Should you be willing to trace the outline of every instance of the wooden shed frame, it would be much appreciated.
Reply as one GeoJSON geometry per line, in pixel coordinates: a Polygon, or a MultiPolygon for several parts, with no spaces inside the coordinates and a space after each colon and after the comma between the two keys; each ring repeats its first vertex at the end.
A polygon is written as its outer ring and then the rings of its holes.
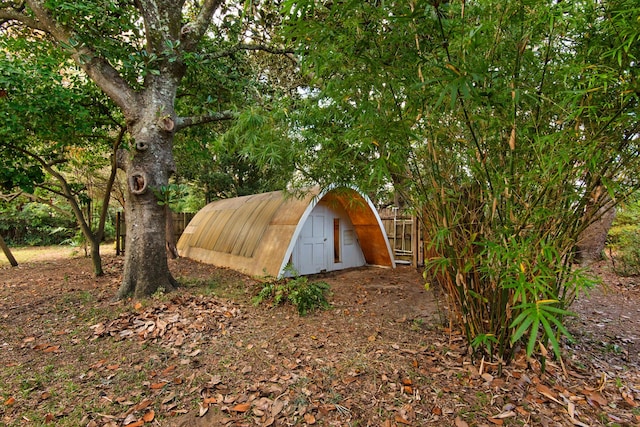
{"type": "Polygon", "coordinates": [[[292,262],[293,253],[306,221],[318,204],[346,212],[353,227],[366,264],[395,268],[393,252],[381,220],[370,199],[355,188],[334,186],[322,191],[318,188],[311,189],[299,198],[280,191],[220,200],[210,203],[196,214],[185,229],[177,245],[180,255],[197,261],[233,269],[252,276],[262,276],[283,277],[288,264],[292,262]]]}

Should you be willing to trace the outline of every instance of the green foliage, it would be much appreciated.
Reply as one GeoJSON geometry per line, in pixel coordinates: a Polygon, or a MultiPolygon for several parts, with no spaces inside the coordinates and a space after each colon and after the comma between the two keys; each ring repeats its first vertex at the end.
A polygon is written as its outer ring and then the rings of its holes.
{"type": "Polygon", "coordinates": [[[256,297],[253,299],[253,303],[257,305],[266,301],[271,301],[272,305],[276,306],[287,302],[293,305],[297,308],[299,315],[303,316],[317,309],[326,309],[331,306],[326,297],[330,291],[330,286],[325,282],[310,282],[305,275],[293,278],[286,278],[278,280],[267,281],[256,297]]]}
{"type": "Polygon", "coordinates": [[[259,108],[247,108],[232,125],[223,125],[213,128],[199,128],[189,129],[183,134],[176,137],[176,156],[180,180],[195,183],[204,190],[206,201],[278,190],[285,188],[293,173],[294,164],[290,155],[281,153],[277,148],[286,144],[287,138],[283,135],[278,123],[270,113],[259,108]]]}
{"type": "Polygon", "coordinates": [[[628,0],[569,2],[484,1],[472,2],[366,2],[322,3],[310,0],[287,2],[289,34],[298,41],[303,67],[313,73],[315,86],[308,91],[307,106],[295,113],[295,132],[303,137],[295,147],[307,161],[301,175],[319,182],[355,182],[368,192],[390,183],[421,218],[428,243],[427,283],[437,283],[446,291],[452,312],[465,332],[469,344],[504,362],[510,360],[519,340],[525,341],[530,355],[550,342],[559,357],[559,336],[567,335],[562,323],[576,294],[594,283],[583,271],[572,269],[572,254],[577,238],[606,200],[620,201],[639,188],[640,153],[637,114],[639,100],[637,56],[637,13],[628,0]]]}
{"type": "Polygon", "coordinates": [[[19,246],[28,246],[61,244],[74,236],[77,228],[70,210],[62,203],[57,210],[43,203],[29,202],[25,203],[24,200],[15,200],[11,202],[0,202],[0,233],[8,244],[19,246]]]}
{"type": "Polygon", "coordinates": [[[556,300],[541,300],[529,303],[524,302],[513,308],[518,310],[520,314],[513,321],[509,327],[515,328],[515,332],[511,336],[511,340],[512,344],[516,342],[528,334],[526,352],[529,357],[534,352],[539,333],[540,325],[542,328],[543,342],[550,341],[556,358],[561,358],[561,353],[559,343],[555,333],[559,333],[570,339],[572,337],[562,323],[563,317],[573,315],[570,311],[554,306],[560,302],[556,300]]]}
{"type": "Polygon", "coordinates": [[[619,207],[616,213],[616,217],[610,230],[608,237],[608,245],[611,250],[614,271],[618,274],[624,276],[631,276],[640,274],[640,201],[634,200],[619,207]]]}

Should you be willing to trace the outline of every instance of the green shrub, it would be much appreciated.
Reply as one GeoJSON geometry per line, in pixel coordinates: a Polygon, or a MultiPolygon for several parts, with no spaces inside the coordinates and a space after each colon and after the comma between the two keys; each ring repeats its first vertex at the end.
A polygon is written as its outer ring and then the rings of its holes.
{"type": "Polygon", "coordinates": [[[613,261],[613,267],[616,274],[623,276],[631,276],[640,274],[640,229],[637,227],[628,227],[621,227],[617,230],[615,242],[611,245],[614,252],[613,261]]]}
{"type": "Polygon", "coordinates": [[[273,306],[276,306],[287,302],[292,304],[297,308],[299,315],[303,316],[319,308],[326,309],[330,307],[327,297],[330,291],[330,286],[325,282],[309,282],[307,278],[302,277],[289,278],[273,281],[266,282],[261,290],[253,300],[253,304],[257,305],[265,301],[271,301],[273,306]]]}
{"type": "Polygon", "coordinates": [[[620,207],[616,213],[616,217],[608,235],[607,244],[612,253],[613,268],[616,274],[624,276],[640,275],[640,202],[634,200],[620,207]]]}
{"type": "Polygon", "coordinates": [[[57,210],[45,204],[34,202],[24,202],[17,199],[11,202],[0,202],[0,231],[8,245],[22,246],[51,245],[58,244],[72,237],[77,228],[72,213],[65,205],[61,204],[57,210]]]}

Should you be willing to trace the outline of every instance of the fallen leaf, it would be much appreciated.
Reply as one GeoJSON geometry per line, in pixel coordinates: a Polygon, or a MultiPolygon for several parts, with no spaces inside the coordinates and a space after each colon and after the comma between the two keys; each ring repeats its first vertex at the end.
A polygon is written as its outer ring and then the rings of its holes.
{"type": "Polygon", "coordinates": [[[141,419],[137,419],[135,415],[133,414],[129,414],[125,419],[122,424],[129,427],[139,427],[144,425],[144,421],[141,419]]]}
{"type": "Polygon", "coordinates": [[[145,399],[143,400],[135,406],[134,410],[140,411],[150,406],[153,401],[150,399],[145,399]]]}
{"type": "Polygon", "coordinates": [[[398,423],[406,425],[410,425],[411,423],[407,420],[401,416],[399,415],[395,415],[394,420],[398,423]]]}
{"type": "Polygon", "coordinates": [[[513,411],[509,410],[510,411],[505,411],[495,416],[489,418],[499,419],[502,419],[506,418],[515,417],[516,415],[517,414],[513,411]]]}
{"type": "Polygon", "coordinates": [[[199,403],[199,415],[197,416],[201,417],[205,415],[208,411],[209,407],[209,405],[201,403],[199,403]]]}
{"type": "Polygon", "coordinates": [[[457,416],[454,421],[456,427],[468,427],[468,423],[460,418],[461,417],[457,416]]]}
{"type": "Polygon", "coordinates": [[[47,413],[45,416],[45,423],[49,423],[53,422],[55,418],[53,414],[51,413],[47,413]]]}
{"type": "Polygon", "coordinates": [[[304,418],[305,422],[310,425],[315,424],[316,420],[314,416],[310,413],[305,413],[304,418]]]}
{"type": "Polygon", "coordinates": [[[271,411],[271,413],[272,417],[276,417],[283,409],[284,407],[284,403],[281,401],[276,400],[273,404],[271,411]]]}
{"type": "Polygon", "coordinates": [[[150,422],[154,420],[155,414],[154,410],[151,409],[143,415],[142,420],[145,422],[150,422]]]}
{"type": "Polygon", "coordinates": [[[163,382],[158,382],[160,383],[154,383],[150,385],[150,388],[153,389],[160,389],[166,386],[167,383],[163,382]]]}
{"type": "Polygon", "coordinates": [[[177,366],[176,365],[172,365],[163,370],[161,374],[164,376],[166,376],[175,370],[177,366]]]}
{"type": "Polygon", "coordinates": [[[14,397],[9,397],[4,403],[5,406],[13,406],[11,405],[15,404],[16,400],[14,397]]]}
{"type": "Polygon", "coordinates": [[[249,403],[241,403],[232,407],[230,410],[236,412],[245,412],[249,410],[251,406],[249,403]]]}
{"type": "Polygon", "coordinates": [[[54,346],[49,346],[44,349],[43,352],[48,353],[54,352],[58,352],[60,348],[60,345],[52,345],[54,346]]]}
{"type": "Polygon", "coordinates": [[[600,406],[605,406],[607,405],[607,401],[598,391],[594,391],[587,394],[587,398],[596,403],[600,406]]]}
{"type": "Polygon", "coordinates": [[[572,420],[575,419],[575,404],[572,402],[568,402],[567,407],[567,411],[569,415],[572,420]]]}
{"type": "Polygon", "coordinates": [[[621,394],[624,400],[627,404],[633,408],[637,407],[638,405],[637,401],[636,403],[633,396],[633,395],[623,392],[621,394]]]}
{"type": "Polygon", "coordinates": [[[503,425],[504,421],[505,420],[501,419],[495,418],[491,417],[486,418],[492,423],[496,425],[503,425]]]}
{"type": "Polygon", "coordinates": [[[562,404],[555,396],[555,394],[550,388],[545,385],[541,383],[540,383],[536,385],[536,390],[541,394],[557,403],[562,404]]]}

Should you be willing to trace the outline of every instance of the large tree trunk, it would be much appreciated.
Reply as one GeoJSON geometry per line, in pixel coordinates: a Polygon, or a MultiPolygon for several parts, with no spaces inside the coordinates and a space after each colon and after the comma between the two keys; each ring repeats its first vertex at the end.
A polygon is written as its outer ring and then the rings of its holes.
{"type": "Polygon", "coordinates": [[[169,176],[175,171],[172,151],[173,133],[173,98],[165,92],[164,97],[150,98],[147,104],[151,106],[142,112],[138,121],[130,125],[130,132],[133,138],[132,147],[119,156],[119,164],[127,173],[127,198],[125,207],[126,229],[125,262],[122,281],[117,298],[123,298],[130,295],[137,297],[148,296],[161,289],[167,292],[172,290],[178,285],[169,270],[165,246],[166,238],[166,213],[165,206],[159,204],[156,196],[162,187],[167,185],[169,176]],[[158,111],[171,112],[162,116],[157,115],[158,111]]]}

